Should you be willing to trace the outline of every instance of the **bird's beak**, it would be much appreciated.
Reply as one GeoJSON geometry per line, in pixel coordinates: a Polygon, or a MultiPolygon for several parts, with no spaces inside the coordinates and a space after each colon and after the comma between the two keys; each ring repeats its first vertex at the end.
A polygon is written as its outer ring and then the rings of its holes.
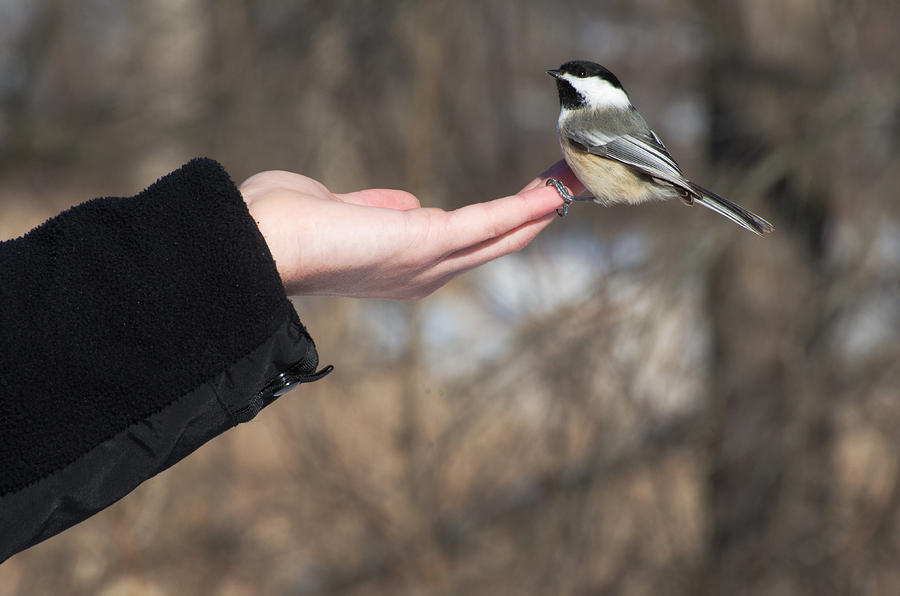
{"type": "Polygon", "coordinates": [[[547,73],[548,74],[556,79],[560,79],[560,71],[557,69],[551,69],[546,71],[547,73]]]}

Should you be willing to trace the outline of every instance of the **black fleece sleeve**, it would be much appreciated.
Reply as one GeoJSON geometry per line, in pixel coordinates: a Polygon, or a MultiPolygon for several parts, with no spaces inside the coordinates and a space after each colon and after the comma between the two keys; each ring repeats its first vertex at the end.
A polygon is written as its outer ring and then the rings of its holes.
{"type": "Polygon", "coordinates": [[[234,184],[218,162],[197,158],[134,197],[96,199],[67,210],[22,237],[0,243],[0,561],[80,521],[121,498],[146,479],[162,471],[226,429],[248,419],[292,385],[318,378],[316,348],[287,298],[269,250],[234,184]]]}

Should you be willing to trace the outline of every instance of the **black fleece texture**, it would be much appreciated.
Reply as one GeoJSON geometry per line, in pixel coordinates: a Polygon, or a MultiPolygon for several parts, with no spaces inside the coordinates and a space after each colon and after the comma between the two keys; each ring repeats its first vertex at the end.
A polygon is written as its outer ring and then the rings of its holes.
{"type": "Polygon", "coordinates": [[[0,244],[0,496],[26,488],[70,464],[116,434],[162,410],[247,355],[291,319],[299,323],[284,290],[270,252],[236,188],[223,168],[213,160],[197,158],[135,196],[95,199],[65,211],[21,237],[0,244]]]}

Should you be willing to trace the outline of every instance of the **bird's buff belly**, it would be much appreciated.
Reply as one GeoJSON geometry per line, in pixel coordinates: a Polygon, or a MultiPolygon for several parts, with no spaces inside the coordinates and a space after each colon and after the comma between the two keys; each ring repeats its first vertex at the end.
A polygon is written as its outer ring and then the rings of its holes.
{"type": "Polygon", "coordinates": [[[602,204],[637,204],[649,201],[667,199],[676,196],[671,186],[667,184],[659,184],[654,180],[630,167],[615,161],[583,152],[567,156],[566,161],[577,177],[594,197],[595,202],[602,204]]]}

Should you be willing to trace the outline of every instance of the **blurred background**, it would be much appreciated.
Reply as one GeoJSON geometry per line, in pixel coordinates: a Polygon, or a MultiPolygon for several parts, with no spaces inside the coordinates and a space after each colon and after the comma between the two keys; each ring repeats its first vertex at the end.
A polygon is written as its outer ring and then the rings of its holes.
{"type": "Polygon", "coordinates": [[[11,559],[0,567],[0,596],[42,594],[573,594],[900,594],[900,203],[896,181],[900,175],[900,4],[893,0],[616,1],[508,0],[402,1],[0,0],[0,239],[16,237],[62,209],[95,196],[132,195],[196,155],[216,157],[237,182],[263,169],[287,169],[311,175],[339,193],[373,186],[407,189],[429,206],[448,209],[513,193],[558,159],[556,89],[544,71],[572,58],[593,59],[612,69],[688,175],[773,221],[776,233],[759,239],[713,213],[674,202],[636,208],[577,205],[525,250],[469,273],[420,303],[401,303],[301,297],[295,302],[334,375],[290,394],[85,523],[11,559]]]}

